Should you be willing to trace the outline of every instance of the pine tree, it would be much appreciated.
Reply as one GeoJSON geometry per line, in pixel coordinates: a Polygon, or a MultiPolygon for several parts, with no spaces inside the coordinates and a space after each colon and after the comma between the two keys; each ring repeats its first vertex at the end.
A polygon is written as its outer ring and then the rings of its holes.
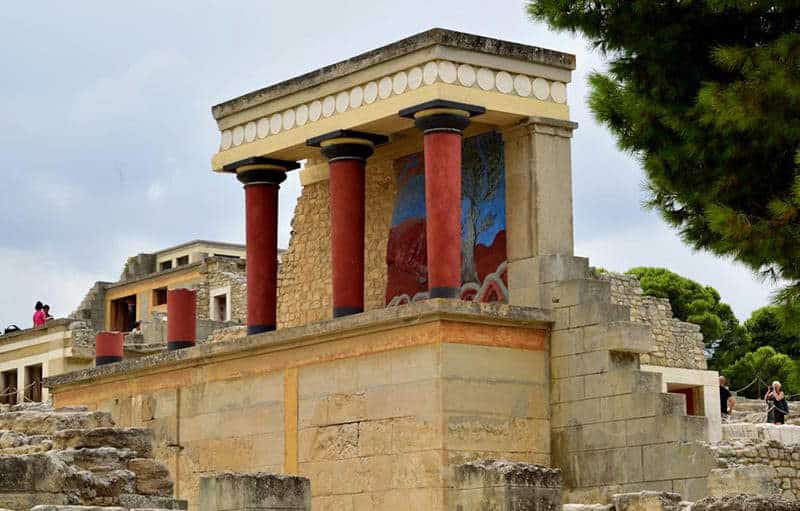
{"type": "Polygon", "coordinates": [[[591,74],[590,105],[596,117],[614,133],[621,148],[639,156],[647,176],[648,205],[659,211],[691,247],[734,258],[768,277],[789,282],[777,297],[789,311],[800,309],[800,93],[800,1],[730,0],[529,0],[528,11],[534,20],[543,20],[555,29],[579,32],[610,59],[608,72],[591,74]]]}

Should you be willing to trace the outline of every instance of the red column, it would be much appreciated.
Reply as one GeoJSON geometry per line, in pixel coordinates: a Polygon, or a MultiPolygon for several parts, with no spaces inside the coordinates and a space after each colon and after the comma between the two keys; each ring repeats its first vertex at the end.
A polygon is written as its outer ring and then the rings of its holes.
{"type": "Polygon", "coordinates": [[[196,290],[179,288],[167,290],[167,344],[168,350],[174,350],[191,347],[195,346],[196,332],[196,290]]]}
{"type": "Polygon", "coordinates": [[[330,188],[332,289],[333,316],[338,317],[363,312],[364,308],[364,265],[365,201],[365,164],[364,160],[344,159],[330,162],[330,188]]]}
{"type": "Polygon", "coordinates": [[[278,218],[278,184],[251,184],[245,186],[246,222],[247,282],[248,310],[248,334],[270,331],[276,329],[277,287],[277,240],[278,218]]]}
{"type": "Polygon", "coordinates": [[[98,366],[123,361],[123,355],[124,337],[122,332],[117,332],[101,331],[96,334],[95,347],[96,356],[95,357],[95,365],[98,366]]]}
{"type": "Polygon", "coordinates": [[[424,134],[425,183],[426,191],[426,232],[429,298],[456,298],[460,296],[461,280],[461,158],[463,130],[469,125],[470,117],[486,112],[483,107],[443,100],[435,100],[399,111],[401,116],[414,119],[415,124],[424,134]]]}
{"type": "Polygon", "coordinates": [[[425,132],[424,139],[426,213],[426,230],[429,296],[433,298],[442,297],[458,297],[461,284],[461,156],[462,137],[460,133],[445,131],[425,132]]]}
{"type": "Polygon", "coordinates": [[[278,198],[279,186],[286,178],[287,171],[299,168],[299,163],[262,157],[254,157],[225,166],[224,171],[235,172],[245,188],[247,281],[247,331],[249,335],[275,330],[277,322],[277,281],[278,259],[277,234],[278,228],[278,198]]]}
{"type": "Polygon", "coordinates": [[[339,317],[364,312],[364,291],[365,177],[366,159],[373,154],[376,145],[384,143],[389,139],[385,136],[350,130],[339,130],[307,140],[308,145],[320,147],[323,155],[328,158],[330,174],[329,184],[330,196],[331,229],[332,291],[333,317],[339,317]]]}

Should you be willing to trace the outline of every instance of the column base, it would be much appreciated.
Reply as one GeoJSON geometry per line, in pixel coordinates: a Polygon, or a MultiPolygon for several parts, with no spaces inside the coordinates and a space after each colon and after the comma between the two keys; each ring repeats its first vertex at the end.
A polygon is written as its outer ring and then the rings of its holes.
{"type": "Polygon", "coordinates": [[[460,289],[451,287],[434,287],[429,290],[429,299],[440,298],[458,298],[460,293],[460,289]]]}
{"type": "Polygon", "coordinates": [[[195,346],[195,341],[170,341],[166,344],[169,351],[173,351],[175,350],[193,347],[195,346]]]}
{"type": "Polygon", "coordinates": [[[251,335],[274,331],[276,330],[276,325],[247,325],[247,335],[251,335]]]}
{"type": "Polygon", "coordinates": [[[95,359],[95,365],[97,366],[120,362],[124,359],[120,356],[97,356],[95,359]]]}
{"type": "Polygon", "coordinates": [[[333,317],[336,318],[356,314],[364,312],[363,308],[359,307],[341,307],[333,307],[333,317]]]}

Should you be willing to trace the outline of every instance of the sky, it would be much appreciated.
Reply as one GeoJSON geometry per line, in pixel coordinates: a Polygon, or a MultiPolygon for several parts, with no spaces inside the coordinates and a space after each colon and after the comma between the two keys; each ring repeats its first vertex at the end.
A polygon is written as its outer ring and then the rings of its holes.
{"type": "MultiPolygon", "coordinates": [[[[439,0],[305,2],[257,1],[215,2],[196,0],[117,2],[97,1],[65,1],[11,2],[0,10],[0,296],[0,325],[30,326],[35,301],[49,302],[56,317],[68,316],[96,280],[117,280],[126,257],[199,238],[243,243],[244,235],[243,193],[236,179],[210,172],[210,158],[219,145],[219,135],[209,107],[220,102],[437,26],[574,53],[578,64],[568,91],[572,117],[580,125],[572,142],[576,255],[589,257],[592,265],[621,272],[635,266],[663,266],[717,289],[741,320],[768,302],[772,289],[739,264],[688,249],[654,212],[642,209],[644,176],[634,156],[620,152],[610,133],[593,119],[586,103],[588,73],[604,68],[604,58],[578,37],[552,31],[527,19],[522,0],[439,0]]],[[[288,246],[291,216],[301,187],[294,172],[281,188],[279,245],[288,246]]]]}

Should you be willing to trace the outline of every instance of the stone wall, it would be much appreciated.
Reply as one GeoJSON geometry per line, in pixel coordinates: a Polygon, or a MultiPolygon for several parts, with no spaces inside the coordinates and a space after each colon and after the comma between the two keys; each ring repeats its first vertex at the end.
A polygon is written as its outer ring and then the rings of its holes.
{"type": "Polygon", "coordinates": [[[78,307],[69,316],[70,318],[86,322],[89,327],[96,332],[104,329],[105,303],[105,299],[106,287],[111,283],[99,281],[95,283],[82,300],[78,307]]]}
{"type": "MultiPolygon", "coordinates": [[[[795,501],[800,499],[800,445],[787,446],[777,441],[761,441],[748,439],[726,441],[713,447],[718,457],[720,467],[729,469],[744,466],[755,466],[762,465],[769,468],[772,479],[780,495],[785,499],[795,501]]],[[[722,483],[726,486],[731,486],[727,478],[723,478],[722,483]]],[[[752,481],[752,475],[746,478],[752,481]]]]}
{"type": "Polygon", "coordinates": [[[203,278],[197,288],[197,320],[210,320],[210,291],[221,288],[228,288],[231,308],[231,322],[246,324],[247,318],[247,290],[245,261],[238,259],[218,258],[214,257],[205,259],[199,273],[203,278]]]}
{"type": "Polygon", "coordinates": [[[630,321],[649,324],[653,341],[656,348],[653,352],[641,355],[641,364],[706,370],[707,366],[704,351],[703,338],[698,325],[681,321],[673,317],[669,300],[644,295],[636,276],[614,273],[601,273],[597,277],[611,284],[611,299],[613,303],[630,307],[630,321]]]}
{"type": "MultiPolygon", "coordinates": [[[[331,284],[329,181],[323,180],[304,186],[293,216],[291,237],[288,249],[283,256],[278,282],[278,328],[296,326],[331,318],[331,284]]],[[[396,189],[393,168],[394,159],[369,161],[366,174],[365,267],[365,310],[385,307],[386,271],[386,250],[396,189]]]]}
{"type": "Polygon", "coordinates": [[[53,401],[61,407],[79,403],[110,413],[118,424],[152,428],[156,433],[156,457],[168,465],[176,478],[176,494],[195,504],[200,478],[221,471],[260,471],[303,475],[311,480],[314,509],[445,510],[455,466],[478,459],[502,459],[550,466],[549,386],[546,345],[546,312],[449,300],[432,300],[403,307],[386,308],[327,322],[238,339],[201,344],[191,350],[164,353],[58,377],[46,383],[61,381],[53,401]]]}

